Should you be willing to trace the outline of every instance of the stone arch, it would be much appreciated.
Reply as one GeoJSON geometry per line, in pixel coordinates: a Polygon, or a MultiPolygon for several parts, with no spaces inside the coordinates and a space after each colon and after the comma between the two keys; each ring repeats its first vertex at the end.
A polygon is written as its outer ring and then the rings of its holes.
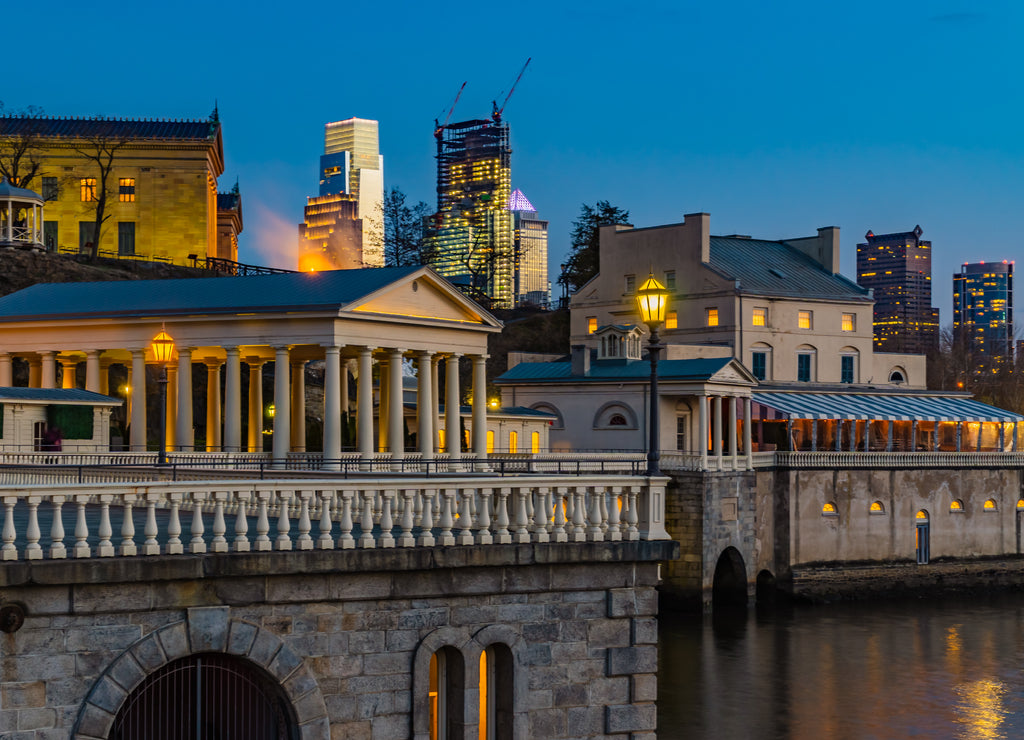
{"type": "Polygon", "coordinates": [[[777,589],[777,584],[775,575],[765,568],[757,574],[756,581],[756,603],[759,605],[768,605],[772,604],[776,601],[777,589]]]}
{"type": "Polygon", "coordinates": [[[121,704],[149,675],[172,661],[199,653],[223,653],[249,660],[277,681],[293,712],[301,740],[320,738],[330,735],[326,705],[316,680],[305,665],[303,659],[274,634],[253,624],[229,617],[229,607],[197,607],[187,609],[186,619],[165,626],[146,635],[121,653],[96,680],[80,708],[72,733],[72,738],[104,738],[108,736],[121,704]]]}
{"type": "Polygon", "coordinates": [[[471,661],[466,661],[466,647],[472,638],[467,627],[438,627],[425,636],[417,647],[413,661],[412,692],[412,726],[414,740],[430,740],[429,718],[430,714],[429,702],[430,668],[431,657],[442,648],[450,648],[456,651],[462,656],[464,665],[464,697],[460,724],[467,726],[470,719],[476,715],[476,704],[470,699],[476,696],[475,685],[470,682],[476,675],[476,669],[471,661]]]}
{"type": "MultiPolygon", "coordinates": [[[[479,686],[479,671],[480,655],[486,648],[498,645],[505,645],[510,653],[512,674],[511,679],[512,692],[510,709],[512,716],[512,738],[528,737],[529,731],[529,716],[527,712],[528,676],[524,660],[526,651],[526,645],[520,634],[508,625],[490,625],[477,631],[470,642],[466,645],[466,657],[469,670],[467,684],[473,687],[479,686]]],[[[478,715],[479,701],[473,703],[473,712],[478,715]]]]}
{"type": "Polygon", "coordinates": [[[745,563],[741,554],[735,547],[730,546],[724,550],[717,561],[713,577],[712,598],[714,607],[730,607],[745,606],[747,602],[747,576],[745,563]]]}
{"type": "Polygon", "coordinates": [[[534,410],[552,414],[557,417],[552,424],[552,428],[557,429],[564,429],[564,419],[559,409],[550,403],[546,402],[539,402],[532,405],[530,408],[534,410]]]}
{"type": "Polygon", "coordinates": [[[593,424],[593,429],[610,430],[634,430],[639,428],[636,414],[630,406],[620,401],[608,401],[599,408],[595,414],[593,424]]]}

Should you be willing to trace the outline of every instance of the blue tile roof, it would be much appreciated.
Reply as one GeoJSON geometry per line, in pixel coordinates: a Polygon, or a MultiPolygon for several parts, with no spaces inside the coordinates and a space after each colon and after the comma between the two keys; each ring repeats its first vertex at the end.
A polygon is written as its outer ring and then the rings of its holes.
{"type": "Polygon", "coordinates": [[[0,387],[0,403],[7,402],[29,401],[44,402],[82,402],[100,405],[120,405],[124,402],[120,399],[81,389],[67,389],[59,388],[51,389],[20,387],[0,387]]]}
{"type": "Polygon", "coordinates": [[[57,137],[75,138],[105,136],[116,139],[179,140],[208,140],[214,138],[220,125],[217,120],[158,120],[137,120],[105,118],[39,117],[14,115],[0,116],[0,136],[34,135],[46,138],[57,137]]]}
{"type": "Polygon", "coordinates": [[[711,236],[710,241],[710,266],[725,276],[740,280],[740,289],[745,293],[812,298],[869,301],[868,290],[840,275],[830,273],[817,262],[784,242],[730,237],[711,236]]]}
{"type": "MultiPolygon", "coordinates": [[[[516,365],[494,381],[498,384],[526,381],[561,382],[596,382],[620,380],[646,380],[650,378],[650,364],[647,360],[612,364],[592,363],[588,376],[573,375],[571,362],[561,361],[541,363],[524,362],[516,365]]],[[[658,375],[660,380],[707,380],[732,361],[730,357],[677,360],[663,360],[658,363],[658,375]]]]}
{"type": "Polygon", "coordinates": [[[294,310],[332,310],[363,297],[421,268],[411,267],[380,268],[236,277],[78,283],[39,284],[0,298],[0,322],[56,318],[169,316],[174,315],[255,313],[294,310]]]}

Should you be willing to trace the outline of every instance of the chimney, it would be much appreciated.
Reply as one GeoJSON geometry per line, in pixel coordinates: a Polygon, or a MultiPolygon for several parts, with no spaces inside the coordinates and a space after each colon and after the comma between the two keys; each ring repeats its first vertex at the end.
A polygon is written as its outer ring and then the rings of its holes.
{"type": "Polygon", "coordinates": [[[832,226],[817,228],[818,233],[820,261],[825,269],[835,274],[840,273],[840,244],[839,235],[840,231],[839,227],[832,226]]]}
{"type": "Polygon", "coordinates": [[[589,375],[590,365],[590,349],[584,345],[573,345],[571,348],[571,372],[573,376],[585,376],[589,375]]]}
{"type": "Polygon", "coordinates": [[[698,231],[698,238],[700,246],[700,262],[706,264],[710,263],[710,214],[701,212],[701,213],[684,214],[684,225],[688,227],[695,227],[698,231]]]}

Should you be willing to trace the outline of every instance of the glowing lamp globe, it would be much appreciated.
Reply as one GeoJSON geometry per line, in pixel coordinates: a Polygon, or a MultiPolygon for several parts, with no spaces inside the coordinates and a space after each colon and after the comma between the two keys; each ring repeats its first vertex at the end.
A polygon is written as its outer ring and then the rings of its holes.
{"type": "Polygon", "coordinates": [[[152,339],[152,348],[154,357],[157,363],[164,364],[168,363],[172,358],[174,347],[174,341],[163,329],[152,339]]]}
{"type": "Polygon", "coordinates": [[[665,321],[669,294],[668,290],[651,275],[637,291],[636,300],[642,322],[649,325],[659,325],[665,321]]]}

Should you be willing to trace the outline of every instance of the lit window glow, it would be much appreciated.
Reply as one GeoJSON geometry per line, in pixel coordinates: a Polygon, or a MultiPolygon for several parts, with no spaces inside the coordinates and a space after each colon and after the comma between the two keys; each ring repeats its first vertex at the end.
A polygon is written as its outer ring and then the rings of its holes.
{"type": "Polygon", "coordinates": [[[763,327],[767,326],[767,308],[760,307],[760,308],[753,308],[752,322],[753,326],[763,327]]]}
{"type": "Polygon", "coordinates": [[[950,504],[950,512],[963,512],[963,505],[962,501],[958,500],[953,500],[950,504]]]}
{"type": "Polygon", "coordinates": [[[824,504],[822,508],[822,516],[837,516],[838,512],[834,503],[829,502],[824,504]]]}
{"type": "Polygon", "coordinates": [[[719,325],[719,314],[717,308],[706,308],[706,327],[715,327],[719,325]]]}
{"type": "Polygon", "coordinates": [[[674,329],[678,328],[678,321],[677,312],[673,311],[669,311],[666,317],[665,326],[666,329],[674,329]]]}
{"type": "Polygon", "coordinates": [[[595,332],[597,328],[597,321],[596,317],[587,317],[587,329],[589,335],[595,332]]]}
{"type": "Polygon", "coordinates": [[[855,331],[855,314],[851,313],[844,313],[842,316],[842,331],[847,332],[851,332],[855,331]]]}
{"type": "Polygon", "coordinates": [[[813,312],[808,310],[801,310],[798,314],[798,328],[803,329],[812,329],[813,312]]]}

